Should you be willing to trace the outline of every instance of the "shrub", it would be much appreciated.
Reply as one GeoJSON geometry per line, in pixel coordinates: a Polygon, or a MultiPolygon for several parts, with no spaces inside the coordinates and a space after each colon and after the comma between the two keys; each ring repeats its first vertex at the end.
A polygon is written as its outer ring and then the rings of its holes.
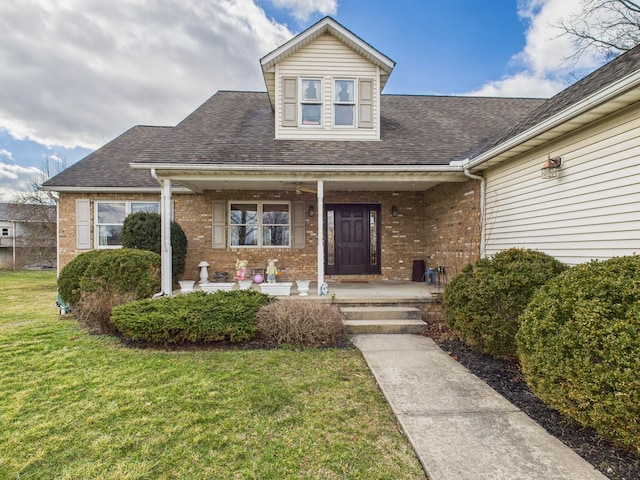
{"type": "Polygon", "coordinates": [[[111,322],[124,336],[132,340],[164,344],[179,344],[188,342],[201,343],[208,343],[225,340],[239,342],[251,339],[256,334],[256,314],[261,307],[273,301],[271,297],[253,290],[236,290],[227,292],[220,291],[210,294],[199,291],[171,298],[167,297],[139,301],[116,307],[112,311],[111,322]]]}
{"type": "Polygon", "coordinates": [[[516,356],[516,345],[515,336],[519,327],[519,318],[537,289],[567,268],[562,263],[547,254],[537,251],[513,248],[501,252],[490,258],[480,260],[473,265],[466,266],[459,275],[455,276],[445,288],[443,303],[446,322],[460,337],[463,341],[476,350],[498,357],[508,358],[516,356]]]}
{"type": "Polygon", "coordinates": [[[110,290],[104,291],[97,292],[87,292],[83,293],[74,310],[76,318],[93,333],[104,334],[112,334],[117,331],[110,321],[110,318],[113,307],[131,302],[136,300],[133,294],[116,292],[110,290]]]}
{"type": "Polygon", "coordinates": [[[63,301],[68,305],[75,305],[80,299],[80,281],[89,264],[95,256],[100,254],[101,250],[93,250],[81,254],[77,256],[64,266],[60,273],[57,283],[58,288],[58,292],[63,301]]]}
{"type": "MultiPolygon", "coordinates": [[[[130,214],[125,218],[121,235],[121,242],[124,247],[150,251],[161,255],[161,218],[160,214],[142,211],[130,214]]],[[[186,235],[180,225],[176,222],[172,221],[170,227],[170,234],[172,250],[172,271],[175,278],[185,272],[187,248],[188,243],[186,235]]]]}
{"type": "Polygon", "coordinates": [[[521,329],[517,336],[518,353],[523,371],[532,390],[545,402],[584,425],[593,427],[603,436],[617,440],[640,451],[640,256],[613,258],[606,261],[595,261],[574,267],[552,280],[535,295],[521,318],[521,329]]]}
{"type": "Polygon", "coordinates": [[[98,250],[93,254],[80,279],[80,296],[74,307],[74,311],[79,321],[84,324],[91,330],[98,333],[113,333],[113,328],[110,324],[109,319],[113,306],[151,296],[160,289],[160,257],[155,253],[131,249],[118,249],[116,250],[98,250]]]}
{"type": "Polygon", "coordinates": [[[257,316],[258,331],[264,338],[281,344],[286,343],[309,346],[318,346],[332,344],[343,335],[343,316],[337,306],[320,303],[308,300],[283,299],[277,302],[261,308],[257,316]]]}

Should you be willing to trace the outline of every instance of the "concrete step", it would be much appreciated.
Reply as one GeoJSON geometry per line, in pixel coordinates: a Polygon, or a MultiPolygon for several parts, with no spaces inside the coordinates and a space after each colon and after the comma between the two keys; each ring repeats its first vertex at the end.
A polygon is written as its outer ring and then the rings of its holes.
{"type": "Polygon", "coordinates": [[[427,325],[422,319],[422,313],[420,309],[413,307],[389,306],[379,306],[343,307],[340,308],[345,317],[344,324],[346,333],[351,334],[405,334],[420,333],[426,330],[427,325]]]}
{"type": "Polygon", "coordinates": [[[386,320],[343,320],[345,333],[350,334],[415,334],[425,332],[427,324],[421,320],[417,319],[388,319],[386,320]]]}
{"type": "Polygon", "coordinates": [[[381,306],[366,306],[364,307],[340,307],[341,310],[347,320],[377,320],[400,319],[422,320],[422,313],[420,309],[413,307],[381,306]]]}

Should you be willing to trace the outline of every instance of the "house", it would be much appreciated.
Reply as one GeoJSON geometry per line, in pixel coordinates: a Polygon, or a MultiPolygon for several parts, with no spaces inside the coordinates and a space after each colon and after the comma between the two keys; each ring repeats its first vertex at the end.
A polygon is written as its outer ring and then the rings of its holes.
{"type": "Polygon", "coordinates": [[[55,266],[56,260],[56,207],[52,205],[29,204],[0,203],[0,269],[13,269],[29,267],[34,268],[50,268],[55,266]]]}
{"type": "MultiPolygon", "coordinates": [[[[44,188],[59,192],[59,257],[61,266],[81,252],[95,248],[119,248],[119,232],[126,214],[142,209],[160,212],[163,218],[163,293],[171,292],[170,247],[167,240],[169,219],[174,219],[183,227],[189,242],[185,279],[198,279],[197,263],[206,259],[216,271],[233,271],[236,258],[248,259],[250,267],[265,267],[269,258],[278,258],[286,279],[317,279],[319,285],[326,279],[411,279],[413,260],[426,258],[428,266],[442,266],[452,273],[483,255],[511,246],[530,246],[558,253],[556,231],[541,239],[551,217],[562,225],[568,197],[586,195],[590,184],[577,178],[579,168],[605,171],[612,161],[591,158],[604,153],[596,144],[606,141],[616,122],[627,125],[627,134],[617,133],[633,143],[628,116],[633,116],[634,86],[625,84],[621,93],[601,94],[602,90],[623,88],[618,82],[640,65],[634,50],[550,100],[382,94],[395,63],[328,16],[260,60],[267,92],[219,91],[175,127],[135,127],[45,183],[44,188]],[[551,180],[540,180],[540,164],[562,156],[559,176],[551,180]],[[536,211],[539,220],[526,222],[536,211]],[[580,188],[574,195],[563,188],[580,188]],[[592,153],[586,154],[585,142],[590,144],[592,153]]],[[[582,227],[570,222],[563,226],[579,237],[582,227]]]]}

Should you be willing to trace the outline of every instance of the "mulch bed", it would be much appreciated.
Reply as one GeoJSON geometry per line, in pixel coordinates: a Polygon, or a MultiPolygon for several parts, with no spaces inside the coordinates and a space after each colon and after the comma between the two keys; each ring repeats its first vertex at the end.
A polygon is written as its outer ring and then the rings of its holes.
{"type": "Polygon", "coordinates": [[[445,324],[430,324],[430,328],[426,335],[433,339],[446,352],[548,431],[552,435],[574,450],[579,455],[612,480],[640,480],[640,454],[621,447],[599,436],[593,429],[584,427],[565,417],[555,410],[547,406],[531,392],[517,363],[495,359],[491,356],[478,353],[472,350],[456,337],[445,324]]]}

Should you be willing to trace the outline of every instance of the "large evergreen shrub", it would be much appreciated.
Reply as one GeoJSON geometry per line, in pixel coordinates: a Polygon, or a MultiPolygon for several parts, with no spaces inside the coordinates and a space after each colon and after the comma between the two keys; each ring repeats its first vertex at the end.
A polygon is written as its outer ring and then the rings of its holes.
{"type": "Polygon", "coordinates": [[[602,435],[619,441],[640,451],[640,257],[632,256],[592,262],[574,267],[552,280],[536,293],[521,319],[521,327],[517,336],[518,354],[527,381],[533,391],[545,402],[584,425],[593,427],[602,435]]]}
{"type": "Polygon", "coordinates": [[[68,305],[75,305],[80,299],[81,295],[80,286],[80,282],[83,275],[93,258],[100,254],[101,250],[92,250],[80,254],[65,265],[61,271],[57,282],[58,292],[63,301],[68,305]]]}
{"type": "Polygon", "coordinates": [[[445,289],[443,301],[446,322],[460,337],[463,341],[476,350],[498,357],[508,358],[516,356],[516,345],[515,336],[519,327],[519,317],[526,307],[535,291],[566,268],[561,262],[542,252],[526,249],[511,248],[498,253],[494,257],[479,260],[475,264],[467,266],[449,282],[445,289]]]}
{"type": "MultiPolygon", "coordinates": [[[[142,211],[130,214],[125,218],[121,235],[121,242],[124,247],[145,250],[161,254],[161,218],[160,214],[142,211]]],[[[184,273],[185,269],[188,242],[185,234],[178,222],[172,221],[170,227],[170,234],[172,250],[172,270],[175,278],[184,273]]]]}
{"type": "Polygon", "coordinates": [[[271,297],[253,290],[235,290],[227,292],[221,291],[210,294],[199,291],[174,297],[167,297],[156,299],[139,301],[116,307],[112,311],[111,322],[125,337],[132,340],[163,344],[208,343],[226,340],[233,342],[239,342],[251,339],[256,333],[256,314],[261,307],[275,300],[271,297]]]}
{"type": "Polygon", "coordinates": [[[80,279],[80,298],[74,306],[74,311],[79,321],[97,333],[113,333],[113,328],[109,320],[111,311],[114,306],[149,297],[160,290],[160,255],[147,251],[124,248],[122,249],[98,250],[91,256],[91,260],[80,279]]]}

